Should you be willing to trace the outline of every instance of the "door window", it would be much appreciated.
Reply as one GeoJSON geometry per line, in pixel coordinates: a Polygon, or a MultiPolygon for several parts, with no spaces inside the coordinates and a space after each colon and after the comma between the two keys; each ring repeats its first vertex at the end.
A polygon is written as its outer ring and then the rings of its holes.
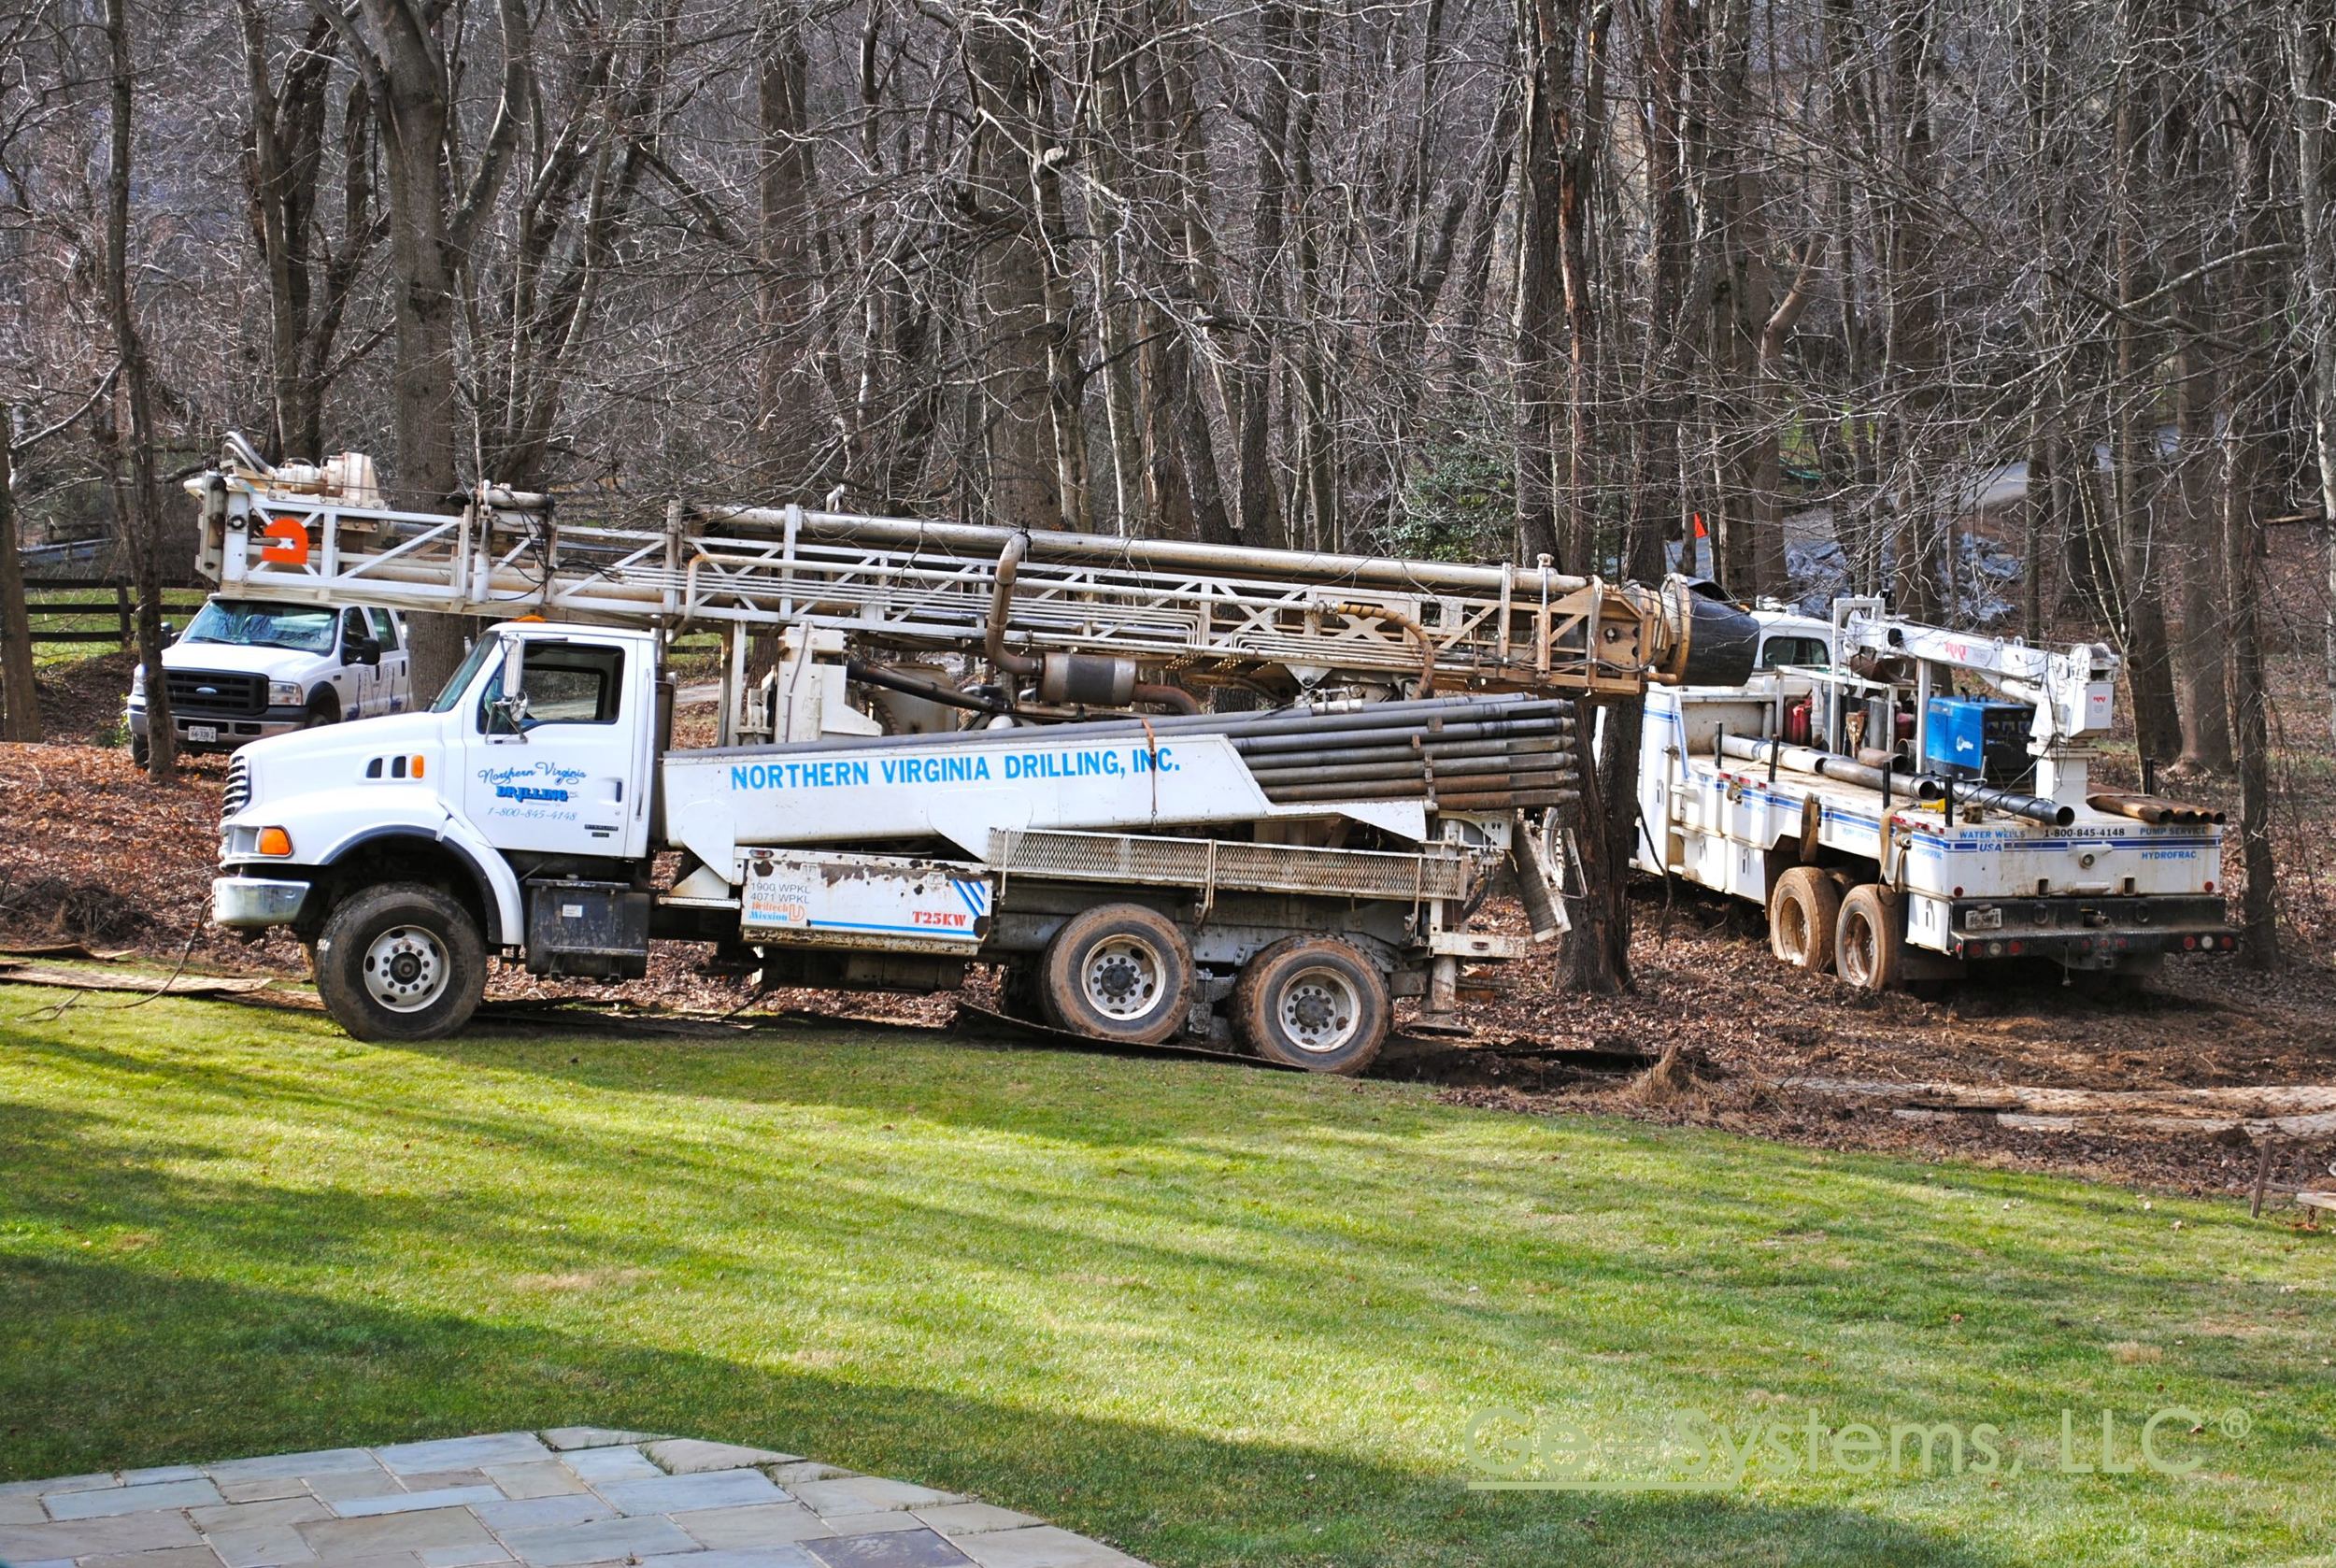
{"type": "Polygon", "coordinates": [[[385,652],[397,650],[400,645],[395,620],[387,609],[375,608],[369,611],[374,635],[385,652]]]}
{"type": "MultiPolygon", "coordinates": [[[[520,727],[528,731],[548,723],[613,724],[618,721],[622,686],[624,650],[601,645],[530,640],[523,647],[520,687],[527,699],[520,727]]],[[[500,669],[482,690],[477,723],[480,733],[509,733],[504,720],[492,710],[503,693],[500,669]]]]}

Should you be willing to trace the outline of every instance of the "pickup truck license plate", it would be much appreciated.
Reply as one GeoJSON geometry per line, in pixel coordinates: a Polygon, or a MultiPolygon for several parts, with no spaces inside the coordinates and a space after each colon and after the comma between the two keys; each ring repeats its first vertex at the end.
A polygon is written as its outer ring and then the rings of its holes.
{"type": "Polygon", "coordinates": [[[211,725],[190,724],[187,728],[187,734],[190,741],[201,743],[216,742],[219,737],[218,727],[211,725]]]}

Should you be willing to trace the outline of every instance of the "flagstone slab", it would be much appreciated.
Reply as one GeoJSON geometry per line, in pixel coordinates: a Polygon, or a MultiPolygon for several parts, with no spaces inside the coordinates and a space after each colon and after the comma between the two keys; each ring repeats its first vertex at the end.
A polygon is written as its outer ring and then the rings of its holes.
{"type": "Polygon", "coordinates": [[[19,1568],[609,1568],[636,1563],[662,1568],[1144,1568],[1134,1558],[1022,1514],[915,1483],[873,1476],[769,1447],[581,1425],[131,1469],[0,1485],[0,1561],[19,1568]]]}

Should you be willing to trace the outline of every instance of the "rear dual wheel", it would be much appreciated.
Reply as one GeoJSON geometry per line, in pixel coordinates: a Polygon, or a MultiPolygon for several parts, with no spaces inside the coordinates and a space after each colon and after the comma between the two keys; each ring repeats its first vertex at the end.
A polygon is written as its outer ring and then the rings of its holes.
{"type": "Polygon", "coordinates": [[[1896,989],[1902,982],[1905,961],[1903,904],[1896,891],[1872,882],[1854,888],[1841,902],[1835,934],[1835,963],[1840,979],[1860,990],[1876,992],[1896,989]]]}
{"type": "Polygon", "coordinates": [[[1266,1059],[1310,1071],[1346,1075],[1360,1073],[1375,1058],[1388,1033],[1391,1012],[1386,983],[1375,964],[1353,946],[1332,938],[1293,935],[1258,951],[1242,970],[1232,999],[1232,1026],[1245,1044],[1266,1059]]]}
{"type": "Polygon", "coordinates": [[[1781,874],[1772,888],[1769,904],[1770,940],[1773,955],[1789,965],[1819,975],[1833,968],[1842,894],[1832,877],[1814,866],[1793,866],[1781,874]]]}
{"type": "Polygon", "coordinates": [[[1194,991],[1193,964],[1188,941],[1173,921],[1143,905],[1117,904],[1099,906],[1074,917],[1060,929],[1046,951],[1037,976],[1039,998],[1047,1020],[1064,1030],[1109,1041],[1147,1045],[1162,1044],[1183,1028],[1194,991]]]}

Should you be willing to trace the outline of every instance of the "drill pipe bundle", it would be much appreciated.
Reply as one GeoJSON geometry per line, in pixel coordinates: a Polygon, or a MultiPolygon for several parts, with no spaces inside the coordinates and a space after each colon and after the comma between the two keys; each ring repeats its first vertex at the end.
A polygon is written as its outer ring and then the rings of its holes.
{"type": "Polygon", "coordinates": [[[1232,734],[1232,739],[1268,798],[1278,804],[1323,804],[1388,799],[1419,799],[1439,809],[1492,811],[1556,805],[1579,799],[1573,706],[1564,702],[1529,701],[1505,704],[1417,705],[1410,714],[1387,713],[1393,705],[1318,717],[1308,722],[1232,734]]]}

